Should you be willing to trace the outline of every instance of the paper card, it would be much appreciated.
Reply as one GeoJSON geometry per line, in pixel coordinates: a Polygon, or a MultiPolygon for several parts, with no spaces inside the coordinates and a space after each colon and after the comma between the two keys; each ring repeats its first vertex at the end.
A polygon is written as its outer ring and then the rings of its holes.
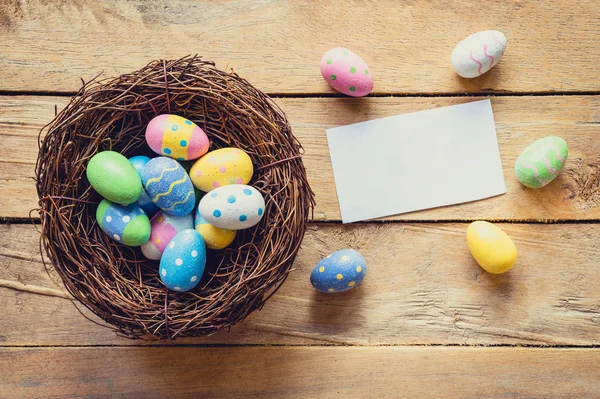
{"type": "Polygon", "coordinates": [[[327,136],[337,192],[343,223],[347,223],[437,207],[478,200],[506,193],[492,109],[490,99],[395,116],[328,129],[327,136]]]}

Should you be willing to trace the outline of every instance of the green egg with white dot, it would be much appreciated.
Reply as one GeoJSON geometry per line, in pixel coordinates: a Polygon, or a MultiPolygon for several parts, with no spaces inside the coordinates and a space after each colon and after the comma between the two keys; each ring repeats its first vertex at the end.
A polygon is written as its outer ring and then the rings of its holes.
{"type": "Polygon", "coordinates": [[[233,184],[214,189],[205,195],[198,205],[200,216],[210,224],[221,229],[232,230],[239,230],[252,227],[259,223],[265,213],[265,202],[261,193],[255,188],[251,186],[243,184],[233,184]]]}
{"type": "Polygon", "coordinates": [[[118,242],[132,247],[141,245],[147,242],[150,236],[151,229],[149,220],[146,214],[137,202],[127,205],[116,204],[104,199],[99,203],[96,213],[96,219],[99,226],[109,237],[118,242]]]}
{"type": "Polygon", "coordinates": [[[206,245],[201,235],[195,229],[187,229],[178,233],[169,243],[165,249],[159,263],[159,275],[161,280],[166,287],[173,291],[182,292],[191,290],[199,284],[206,265],[206,245]]]}

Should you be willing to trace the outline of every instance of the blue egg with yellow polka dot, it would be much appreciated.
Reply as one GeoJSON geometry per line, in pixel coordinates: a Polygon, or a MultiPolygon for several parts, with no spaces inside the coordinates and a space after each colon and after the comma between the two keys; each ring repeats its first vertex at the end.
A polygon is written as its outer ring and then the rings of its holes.
{"type": "Polygon", "coordinates": [[[174,291],[189,291],[198,285],[204,271],[206,262],[206,245],[201,235],[195,230],[189,228],[178,233],[169,243],[166,247],[160,260],[159,269],[159,274],[162,281],[168,288],[174,291]]]}
{"type": "Polygon", "coordinates": [[[360,284],[366,273],[366,262],[360,253],[351,249],[344,249],[333,253],[324,258],[316,265],[311,274],[310,279],[312,286],[317,290],[324,293],[335,293],[349,290],[360,284]]]}

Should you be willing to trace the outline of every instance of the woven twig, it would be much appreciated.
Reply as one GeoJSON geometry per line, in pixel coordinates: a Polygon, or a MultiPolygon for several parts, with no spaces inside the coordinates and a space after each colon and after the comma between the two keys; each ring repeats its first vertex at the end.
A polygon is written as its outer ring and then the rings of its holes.
{"type": "Polygon", "coordinates": [[[302,241],[314,196],[309,186],[301,159],[302,148],[293,135],[283,112],[263,93],[235,74],[217,70],[214,64],[189,55],[179,60],[155,61],[138,71],[109,80],[93,81],[85,85],[62,112],[40,132],[40,147],[36,170],[42,230],[42,243],[52,264],[73,296],[116,329],[122,335],[132,338],[155,339],[207,335],[241,322],[253,311],[260,308],[286,278],[302,241]],[[166,290],[158,277],[158,262],[145,259],[139,250],[118,244],[101,231],[95,220],[95,210],[101,198],[90,186],[85,177],[86,164],[98,151],[115,150],[128,157],[141,154],[151,155],[145,143],[144,134],[147,123],[155,116],[169,111],[193,121],[205,131],[211,141],[211,149],[229,146],[241,148],[251,156],[256,171],[251,183],[264,195],[266,203],[265,216],[257,227],[239,232],[231,248],[209,254],[205,274],[199,285],[192,292],[178,293],[166,290]]]}

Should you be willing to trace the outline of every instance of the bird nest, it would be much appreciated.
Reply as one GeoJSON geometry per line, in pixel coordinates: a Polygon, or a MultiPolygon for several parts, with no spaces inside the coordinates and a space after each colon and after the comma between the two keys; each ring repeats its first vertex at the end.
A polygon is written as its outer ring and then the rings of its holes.
{"type": "Polygon", "coordinates": [[[214,63],[193,56],[176,60],[152,62],[138,71],[117,78],[86,83],[64,110],[40,133],[40,146],[36,172],[42,229],[41,242],[50,261],[69,291],[77,300],[114,327],[118,334],[131,338],[157,339],[209,335],[243,321],[253,311],[261,308],[287,277],[302,241],[314,197],[308,183],[301,157],[303,149],[294,136],[283,112],[263,93],[233,72],[225,72],[215,68],[214,63]],[[118,151],[127,157],[143,154],[150,155],[144,136],[146,126],[153,117],[164,113],[173,113],[187,118],[202,128],[211,141],[211,149],[238,146],[250,155],[256,169],[251,184],[263,194],[266,202],[265,215],[257,226],[239,232],[233,244],[227,249],[209,253],[203,279],[193,291],[180,293],[167,290],[158,276],[158,262],[146,259],[138,248],[127,247],[112,240],[100,229],[95,218],[96,207],[102,198],[92,189],[85,176],[86,166],[91,157],[103,150],[118,151]]]}

